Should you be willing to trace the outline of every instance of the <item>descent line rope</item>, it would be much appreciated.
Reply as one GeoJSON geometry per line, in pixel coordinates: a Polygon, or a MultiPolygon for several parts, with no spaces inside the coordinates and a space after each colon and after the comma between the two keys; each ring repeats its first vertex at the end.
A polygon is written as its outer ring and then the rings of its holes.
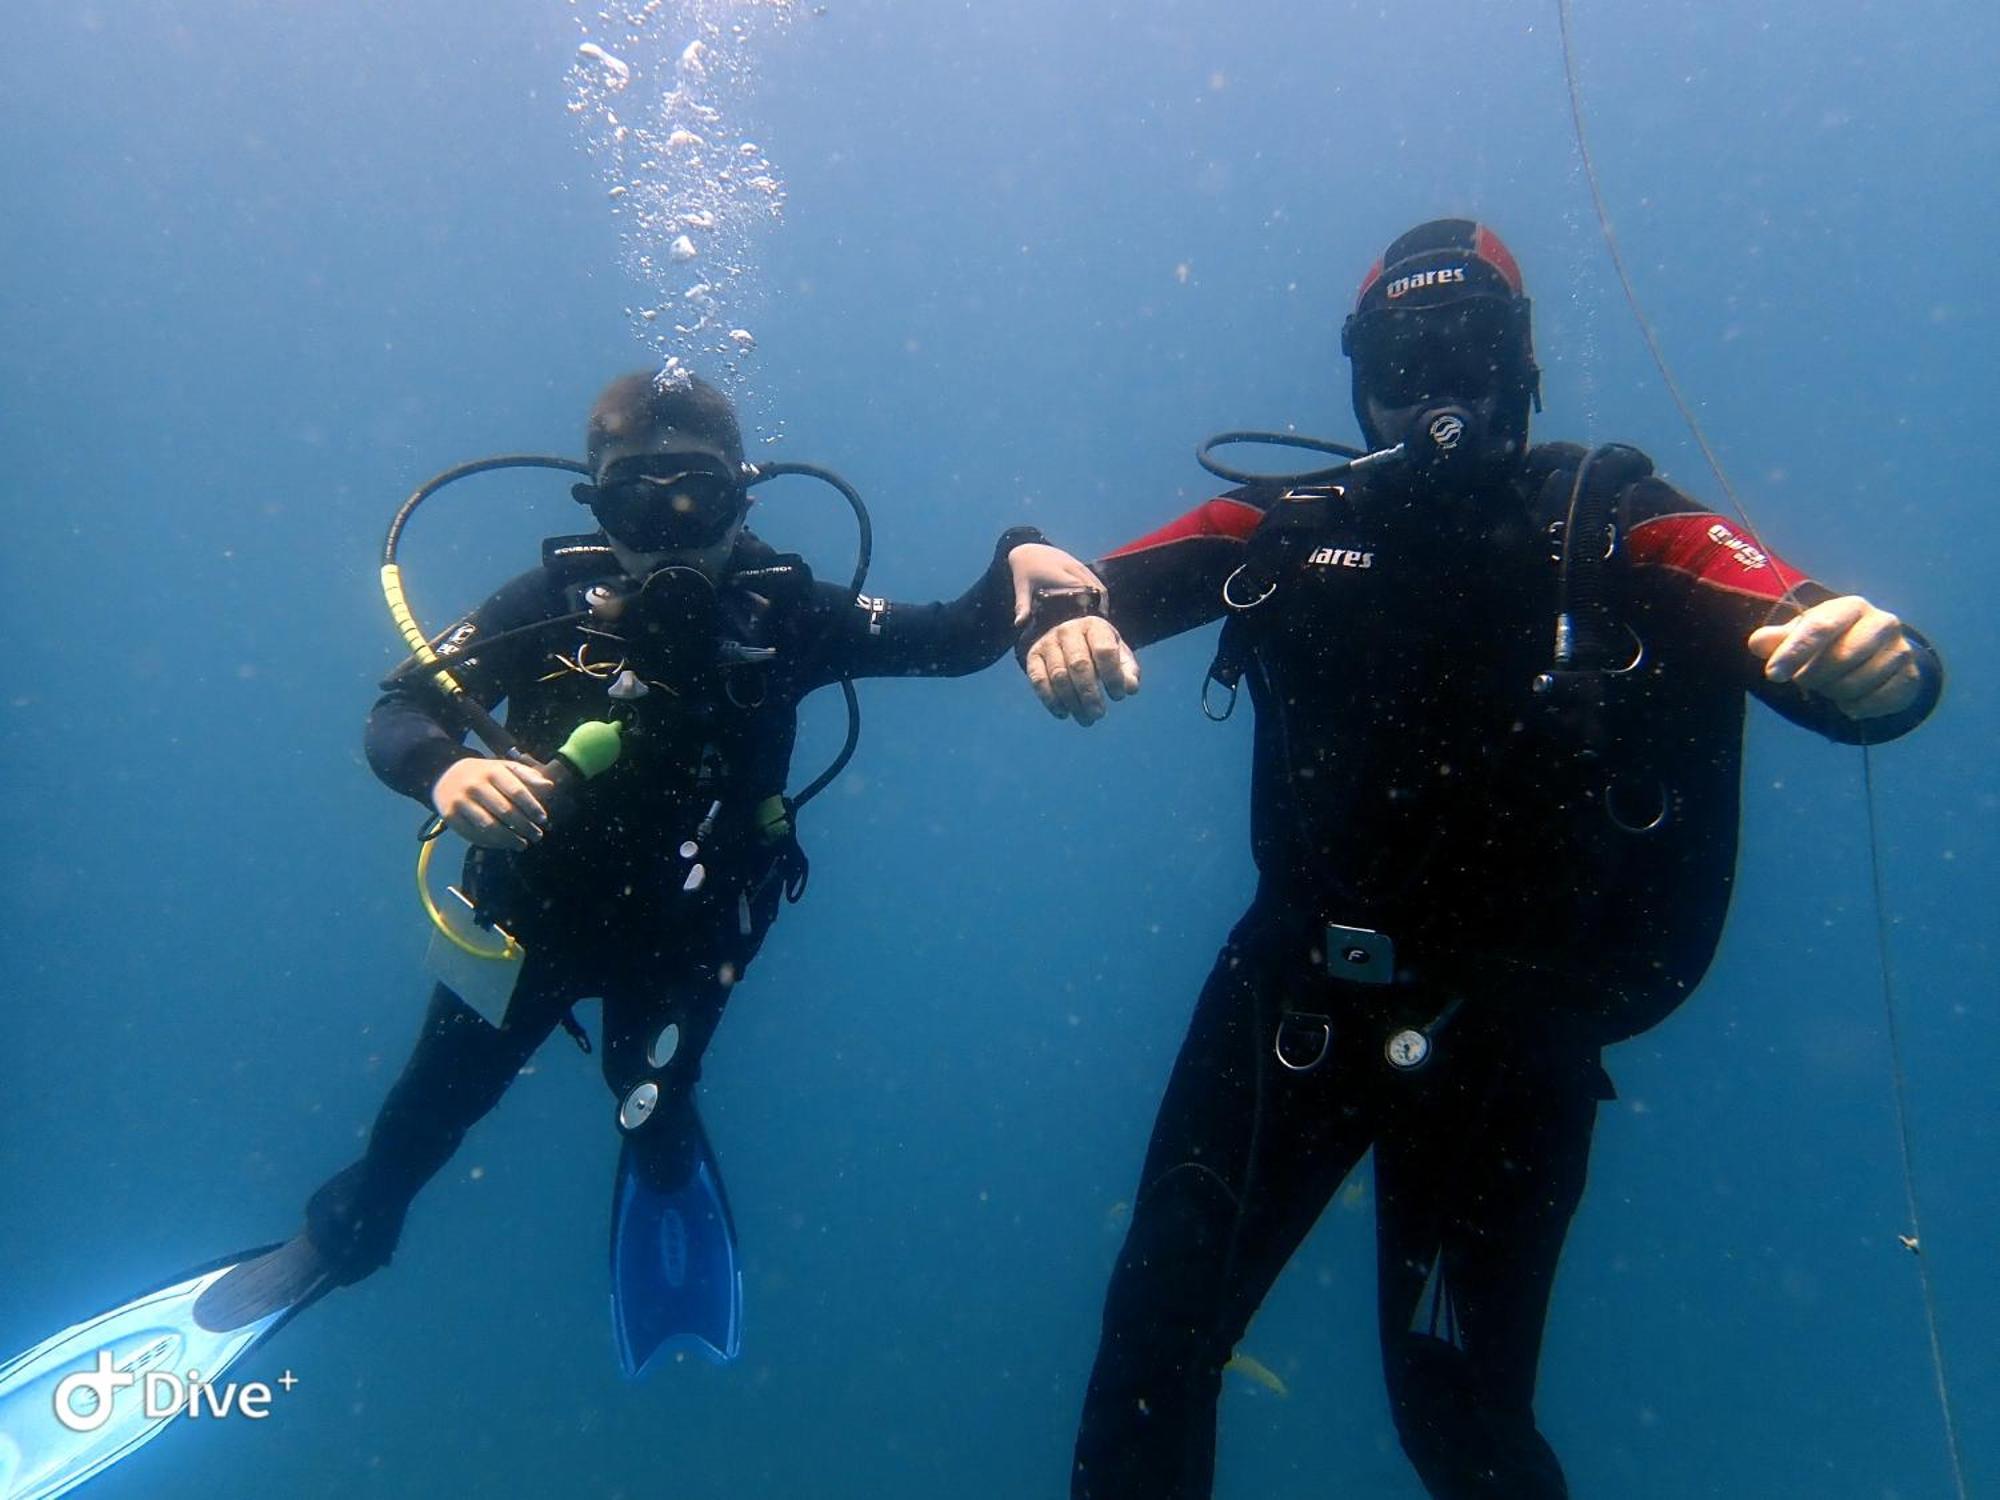
{"type": "Polygon", "coordinates": [[[1908,1089],[1890,954],[1890,934],[1883,879],[1873,765],[1870,747],[1862,746],[1862,759],[1872,887],[1874,900],[1881,983],[1895,1092],[1895,1116],[1912,1250],[1916,1258],[1936,1393],[1944,1422],[1946,1443],[1957,1496],[1963,1500],[1968,1496],[1954,1406],[1946,1374],[1936,1299],[1923,1237],[1909,1116],[1908,1089]]]}
{"type": "MultiPolygon", "coordinates": [[[[1957,1500],[1969,1500],[1953,1399],[1945,1365],[1935,1293],[1924,1246],[1909,1116],[1908,1085],[1900,1033],[1883,876],[1872,756],[1864,743],[1862,763],[1868,834],[1870,878],[1875,914],[1881,987],[1894,1087],[1894,1112],[1910,1235],[1903,1241],[1915,1254],[1936,1394],[1943,1421],[1947,1454],[1957,1500]]],[[[1613,230],[1587,134],[1576,65],[1571,0],[1556,0],[1563,63],[1575,141],[1601,234],[1627,302],[1664,385],[1732,509],[1754,536],[1758,531],[1672,371],[1655,330],[1642,305],[1613,230]]]]}

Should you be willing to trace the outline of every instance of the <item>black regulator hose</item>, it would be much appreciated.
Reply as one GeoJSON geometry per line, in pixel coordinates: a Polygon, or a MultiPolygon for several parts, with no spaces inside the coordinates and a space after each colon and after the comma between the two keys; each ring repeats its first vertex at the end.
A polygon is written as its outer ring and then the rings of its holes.
{"type": "Polygon", "coordinates": [[[872,560],[873,539],[871,518],[862,497],[852,485],[833,471],[816,465],[799,462],[780,462],[756,467],[749,483],[754,486],[770,479],[794,475],[813,478],[829,485],[843,496],[854,514],[858,533],[857,560],[850,587],[857,596],[863,592],[872,560]]]}
{"type": "Polygon", "coordinates": [[[1346,471],[1355,461],[1369,456],[1366,450],[1349,445],[1287,432],[1234,430],[1211,436],[1196,448],[1197,461],[1208,472],[1232,484],[1265,484],[1304,485],[1331,479],[1346,471]],[[1328,467],[1292,473],[1259,473],[1241,469],[1214,457],[1214,449],[1240,444],[1282,447],[1336,456],[1344,461],[1328,467]]]}
{"type": "Polygon", "coordinates": [[[856,751],[861,731],[861,717],[858,696],[851,679],[841,678],[839,684],[847,710],[847,729],[842,746],[828,766],[794,797],[789,800],[794,811],[806,805],[823,792],[846,768],[856,751]]]}
{"type": "MultiPolygon", "coordinates": [[[[858,596],[863,592],[872,559],[872,522],[864,501],[854,487],[837,474],[820,466],[796,462],[781,462],[758,467],[752,484],[793,474],[817,479],[832,486],[845,498],[854,514],[858,532],[857,562],[851,581],[851,591],[858,596]]],[[[816,798],[845,770],[857,749],[861,728],[861,716],[858,696],[851,680],[844,678],[839,682],[848,715],[845,739],[834,760],[790,801],[794,812],[816,798]]]]}
{"type": "Polygon", "coordinates": [[[550,455],[516,454],[495,456],[467,462],[444,470],[422,484],[404,501],[391,520],[384,540],[382,562],[385,569],[396,565],[402,532],[415,511],[436,492],[458,481],[481,473],[508,468],[535,468],[575,473],[588,477],[592,471],[581,461],[550,455]]]}

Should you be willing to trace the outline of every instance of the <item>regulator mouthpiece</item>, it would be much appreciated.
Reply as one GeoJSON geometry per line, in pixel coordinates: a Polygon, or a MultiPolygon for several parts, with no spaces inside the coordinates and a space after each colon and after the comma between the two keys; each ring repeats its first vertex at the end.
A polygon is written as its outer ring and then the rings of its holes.
{"type": "Polygon", "coordinates": [[[1449,479],[1473,473],[1488,457],[1484,422],[1471,410],[1463,405],[1449,404],[1429,408],[1419,413],[1403,443],[1406,458],[1420,474],[1432,479],[1449,479]]]}

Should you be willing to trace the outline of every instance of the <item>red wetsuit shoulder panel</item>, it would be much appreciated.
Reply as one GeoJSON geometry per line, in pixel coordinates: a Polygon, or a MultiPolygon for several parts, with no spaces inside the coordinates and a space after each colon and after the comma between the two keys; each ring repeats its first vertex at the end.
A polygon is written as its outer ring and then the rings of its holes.
{"type": "Polygon", "coordinates": [[[1123,557],[1180,541],[1198,538],[1220,537],[1244,542],[1263,519],[1264,510],[1247,501],[1229,497],[1219,497],[1210,500],[1171,522],[1106,554],[1108,558],[1123,557]]]}
{"type": "Polygon", "coordinates": [[[1764,548],[1750,533],[1711,512],[1686,512],[1653,517],[1635,525],[1626,539],[1630,558],[1639,566],[1661,567],[1683,575],[1703,586],[1776,601],[1811,581],[1807,576],[1764,548]]]}

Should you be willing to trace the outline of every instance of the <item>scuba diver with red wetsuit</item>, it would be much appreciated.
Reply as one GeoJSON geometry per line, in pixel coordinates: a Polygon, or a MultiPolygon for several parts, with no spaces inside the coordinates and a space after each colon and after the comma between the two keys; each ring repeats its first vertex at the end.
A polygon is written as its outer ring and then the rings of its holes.
{"type": "Polygon", "coordinates": [[[1259,888],[1208,978],[1161,1105],[1106,1308],[1076,1451],[1072,1494],[1092,1500],[1190,1500],[1210,1494],[1222,1366],[1289,1258],[1365,1151],[1375,1150],[1380,1347],[1396,1429],[1430,1495],[1542,1500],[1568,1490],[1532,1409],[1543,1326],[1563,1240],[1582,1194],[1596,1107],[1613,1095],[1601,1049],[1657,1022],[1701,982],[1728,907],[1737,844],[1742,737],[1749,698],[1838,743],[1885,742],[1914,728],[1937,703],[1943,670],[1923,638],[1858,596],[1837,596],[1659,477],[1636,449],[1527,443],[1539,388],[1522,277],[1497,235],[1468,220],[1440,220],[1403,234],[1369,272],[1343,336],[1367,456],[1284,481],[1249,481],[1102,559],[1106,614],[1091,595],[1051,595],[1024,637],[1024,666],[1050,710],[1088,725],[1139,684],[1129,648],[1225,619],[1203,706],[1220,718],[1244,686],[1256,711],[1251,823],[1259,888]]]}

